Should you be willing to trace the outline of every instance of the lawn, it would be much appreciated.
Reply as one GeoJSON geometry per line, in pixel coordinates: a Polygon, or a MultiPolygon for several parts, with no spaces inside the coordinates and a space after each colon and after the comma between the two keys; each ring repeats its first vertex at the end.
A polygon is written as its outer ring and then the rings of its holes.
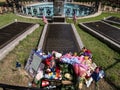
{"type": "Polygon", "coordinates": [[[5,0],[0,0],[0,2],[5,2],[5,0]]]}
{"type": "Polygon", "coordinates": [[[0,26],[3,26],[10,23],[14,21],[14,19],[18,19],[18,21],[30,22],[34,23],[38,23],[40,24],[40,27],[37,29],[31,34],[26,37],[28,38],[26,38],[22,41],[20,41],[19,45],[15,47],[15,49],[9,53],[6,57],[6,58],[1,61],[0,62],[0,67],[3,67],[1,68],[0,69],[0,83],[3,83],[15,85],[27,86],[28,80],[29,82],[30,77],[26,77],[27,72],[26,74],[24,71],[24,64],[28,57],[32,49],[34,49],[37,45],[41,31],[43,27],[43,23],[40,23],[42,21],[39,19],[32,20],[34,19],[28,19],[22,18],[11,13],[8,14],[0,15],[0,22],[1,20],[0,26]],[[15,67],[16,61],[20,61],[18,62],[22,63],[22,69],[18,70],[17,71],[15,67]]]}
{"type": "MultiPolygon", "coordinates": [[[[100,41],[88,33],[83,30],[79,28],[78,23],[82,22],[86,22],[93,21],[101,20],[105,17],[111,16],[115,16],[120,17],[120,13],[103,13],[99,16],[87,19],[79,19],[77,22],[76,27],[79,34],[85,46],[92,51],[93,55],[93,61],[97,63],[97,65],[102,66],[104,69],[106,73],[106,79],[116,85],[116,87],[120,88],[120,69],[119,71],[120,67],[120,53],[115,51],[110,48],[105,44],[100,41]]],[[[66,20],[70,23],[72,23],[72,20],[68,19],[70,20],[66,20]]],[[[116,25],[119,27],[120,27],[120,26],[116,25]]]]}
{"type": "MultiPolygon", "coordinates": [[[[29,22],[38,23],[42,24],[38,29],[37,29],[30,35],[22,41],[20,43],[16,48],[12,51],[1,61],[0,62],[0,83],[6,83],[14,85],[18,85],[27,86],[28,82],[32,79],[29,76],[28,78],[26,74],[24,71],[24,63],[27,59],[31,50],[35,48],[39,39],[39,35],[40,35],[42,28],[43,30],[43,23],[42,23],[40,19],[29,19],[20,17],[10,13],[8,14],[0,15],[0,27],[4,26],[5,25],[14,21],[14,19],[18,19],[18,21],[22,21],[29,22]],[[20,70],[16,70],[15,67],[15,63],[16,61],[20,61],[22,64],[22,69],[20,70]]],[[[113,83],[115,86],[120,88],[120,54],[117,52],[108,47],[108,46],[97,39],[83,30],[79,28],[78,23],[83,22],[94,21],[103,19],[104,17],[108,17],[109,15],[114,16],[120,17],[120,14],[118,13],[102,13],[101,15],[93,18],[84,19],[80,19],[78,20],[76,25],[75,25],[78,32],[85,46],[86,47],[92,51],[93,55],[93,61],[97,63],[96,64],[103,67],[106,73],[106,80],[107,80],[113,83]]],[[[69,23],[73,23],[72,19],[67,19],[68,24],[69,23]]]]}

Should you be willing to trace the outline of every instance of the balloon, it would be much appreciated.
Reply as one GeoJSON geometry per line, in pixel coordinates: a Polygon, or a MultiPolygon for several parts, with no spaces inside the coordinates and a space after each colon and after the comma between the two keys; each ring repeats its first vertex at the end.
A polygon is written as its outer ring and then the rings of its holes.
{"type": "Polygon", "coordinates": [[[85,69],[78,64],[74,64],[73,67],[75,72],[77,76],[82,76],[86,73],[86,69],[85,69]]]}
{"type": "Polygon", "coordinates": [[[79,68],[79,72],[78,72],[80,77],[82,77],[84,75],[85,77],[86,73],[86,70],[84,68],[80,67],[79,68]]]}
{"type": "Polygon", "coordinates": [[[75,72],[78,77],[79,75],[79,65],[78,64],[74,64],[73,67],[75,72]]]}

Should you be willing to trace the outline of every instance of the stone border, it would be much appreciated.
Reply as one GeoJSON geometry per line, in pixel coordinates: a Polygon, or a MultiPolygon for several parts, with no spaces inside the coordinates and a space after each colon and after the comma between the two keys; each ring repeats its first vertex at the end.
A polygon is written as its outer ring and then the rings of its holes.
{"type": "MultiPolygon", "coordinates": [[[[102,11],[99,11],[95,13],[90,15],[81,17],[77,17],[77,19],[79,19],[90,18],[95,17],[101,15],[102,11]]],[[[35,19],[41,19],[43,18],[39,18],[30,16],[26,16],[18,14],[15,15],[26,18],[35,19]]],[[[74,18],[69,18],[69,17],[67,18],[72,19],[74,18]]],[[[66,17],[65,16],[65,18],[66,18],[66,17]]]]}
{"type": "Polygon", "coordinates": [[[0,27],[0,29],[1,29],[9,25],[14,23],[14,21],[12,22],[7,24],[0,27]]]}
{"type": "Polygon", "coordinates": [[[39,24],[36,24],[33,26],[25,32],[19,36],[7,45],[5,46],[1,49],[0,50],[0,60],[2,60],[8,53],[14,49],[16,45],[18,45],[20,41],[27,37],[27,35],[31,34],[35,29],[39,27],[39,24]]]}
{"type": "Polygon", "coordinates": [[[44,27],[42,34],[39,41],[38,48],[41,49],[42,49],[44,43],[45,37],[47,30],[48,25],[47,23],[44,27]]]}
{"type": "Polygon", "coordinates": [[[77,18],[79,19],[90,18],[95,17],[101,15],[102,11],[99,11],[95,13],[87,16],[79,17],[77,18]]]}
{"type": "Polygon", "coordinates": [[[102,21],[100,21],[110,26],[115,28],[120,29],[119,27],[115,26],[112,25],[106,22],[102,21]]]}
{"type": "MultiPolygon", "coordinates": [[[[82,41],[74,25],[75,24],[71,24],[72,29],[73,27],[73,32],[75,36],[75,38],[77,42],[80,49],[82,49],[84,46],[82,41]]],[[[44,27],[41,38],[40,39],[38,47],[40,49],[44,48],[43,47],[44,42],[46,35],[45,37],[47,30],[48,25],[47,23],[44,27]]],[[[69,24],[67,23],[53,23],[56,24],[69,24]]]]}
{"type": "Polygon", "coordinates": [[[76,40],[78,44],[80,49],[81,49],[81,51],[84,46],[79,34],[78,33],[76,29],[74,24],[71,24],[71,25],[73,29],[74,35],[75,33],[76,40]]]}
{"type": "MultiPolygon", "coordinates": [[[[110,47],[116,50],[116,51],[120,51],[120,45],[106,37],[99,33],[88,27],[83,24],[85,23],[79,23],[79,27],[80,27],[84,30],[88,32],[92,35],[94,36],[105,43],[110,47]]],[[[111,25],[102,21],[100,22],[102,22],[111,26],[111,25]]],[[[114,27],[115,28],[119,29],[120,28],[114,27]]],[[[113,26],[112,25],[112,27],[113,27],[113,26]]]]}
{"type": "Polygon", "coordinates": [[[120,25],[120,23],[118,22],[113,21],[109,20],[107,20],[113,16],[108,16],[110,17],[105,18],[103,21],[114,24],[116,24],[120,25]]]}

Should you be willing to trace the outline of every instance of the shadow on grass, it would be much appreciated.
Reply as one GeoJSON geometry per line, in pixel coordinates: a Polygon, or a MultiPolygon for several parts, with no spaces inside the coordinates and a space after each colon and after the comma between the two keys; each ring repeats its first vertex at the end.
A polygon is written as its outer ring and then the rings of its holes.
{"type": "Polygon", "coordinates": [[[115,58],[113,58],[117,61],[115,62],[103,70],[105,70],[106,71],[114,66],[120,62],[120,59],[115,58]]]}
{"type": "MultiPolygon", "coordinates": [[[[115,83],[111,82],[112,81],[108,78],[105,78],[105,82],[106,81],[113,87],[117,90],[120,90],[120,86],[117,86],[115,83]]],[[[117,64],[120,63],[120,59],[115,58],[113,58],[117,61],[115,62],[103,70],[107,71],[107,70],[112,68],[113,67],[117,64]]]]}

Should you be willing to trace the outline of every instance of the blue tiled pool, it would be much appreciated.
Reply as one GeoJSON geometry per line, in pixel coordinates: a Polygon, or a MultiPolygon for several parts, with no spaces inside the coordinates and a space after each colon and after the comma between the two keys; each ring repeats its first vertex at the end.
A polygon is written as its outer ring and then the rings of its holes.
{"type": "MultiPolygon", "coordinates": [[[[51,2],[47,2],[45,3],[40,3],[28,5],[24,7],[22,7],[22,13],[28,15],[39,17],[42,17],[44,14],[46,17],[50,17],[53,16],[53,3],[51,2]]],[[[93,13],[94,13],[94,9],[91,7],[81,5],[68,3],[65,3],[64,6],[64,15],[68,17],[73,17],[73,14],[77,14],[75,15],[79,17],[87,16],[93,13]]]]}

